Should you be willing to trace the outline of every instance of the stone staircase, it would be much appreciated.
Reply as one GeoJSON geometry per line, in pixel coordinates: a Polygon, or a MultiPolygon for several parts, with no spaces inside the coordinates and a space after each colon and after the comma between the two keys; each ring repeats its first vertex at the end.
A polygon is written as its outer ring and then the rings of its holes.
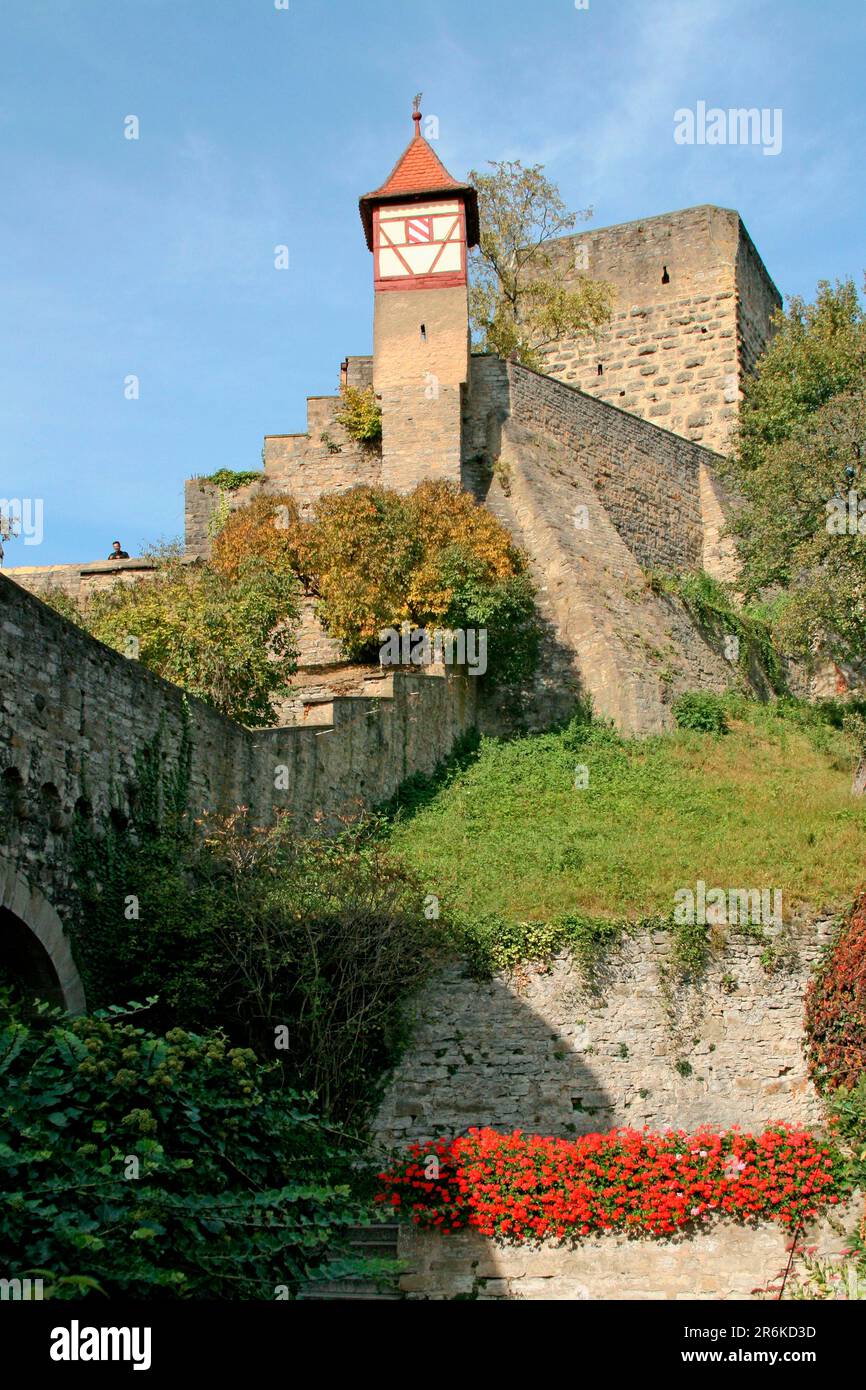
{"type": "MultiPolygon", "coordinates": [[[[307,1284],[297,1296],[304,1301],[399,1301],[403,1297],[398,1287],[399,1272],[395,1270],[376,1278],[349,1275],[318,1279],[307,1284]]],[[[399,1226],[395,1223],[380,1223],[375,1225],[354,1227],[351,1231],[349,1245],[351,1254],[364,1258],[397,1261],[399,1226]]]]}

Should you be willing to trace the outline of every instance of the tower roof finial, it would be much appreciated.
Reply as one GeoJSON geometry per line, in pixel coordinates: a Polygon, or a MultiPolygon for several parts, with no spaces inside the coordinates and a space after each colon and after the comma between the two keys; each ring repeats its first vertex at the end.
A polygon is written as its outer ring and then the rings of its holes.
{"type": "Polygon", "coordinates": [[[471,185],[459,182],[450,175],[420,130],[422,117],[420,109],[422,94],[414,96],[412,116],[414,127],[414,135],[383,184],[360,198],[359,207],[368,248],[373,250],[373,211],[375,207],[398,202],[429,200],[439,195],[460,196],[465,208],[467,245],[471,247],[477,244],[479,235],[477,192],[471,185]]]}

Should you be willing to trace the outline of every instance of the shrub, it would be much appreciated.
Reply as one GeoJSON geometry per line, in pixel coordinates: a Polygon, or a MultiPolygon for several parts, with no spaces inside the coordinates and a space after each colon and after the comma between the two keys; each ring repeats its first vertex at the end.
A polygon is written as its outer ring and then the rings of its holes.
{"type": "Polygon", "coordinates": [[[244,556],[230,574],[205,564],[186,564],[178,554],[169,551],[157,557],[155,571],[130,583],[117,580],[110,589],[95,594],[73,609],[50,594],[51,605],[109,647],[140,660],[145,667],[242,723],[252,727],[274,723],[276,699],[283,694],[296,667],[294,627],[298,614],[296,579],[255,555],[244,556]]]}
{"type": "Polygon", "coordinates": [[[383,629],[400,627],[403,622],[425,630],[486,628],[488,635],[488,670],[494,679],[518,681],[531,673],[537,659],[539,631],[525,556],[515,548],[508,532],[487,509],[456,487],[443,482],[424,482],[407,495],[386,488],[365,485],[319,498],[312,521],[300,521],[295,504],[285,497],[263,497],[231,514],[215,543],[211,563],[231,577],[244,554],[260,556],[278,569],[295,574],[318,599],[318,614],[330,634],[339,640],[348,659],[373,658],[379,649],[383,629]]]}
{"type": "MultiPolygon", "coordinates": [[[[861,1071],[859,1079],[848,1087],[841,1084],[827,1094],[827,1106],[834,1135],[844,1147],[850,1162],[851,1185],[863,1192],[866,1188],[866,1071],[861,1071]]],[[[841,1271],[848,1285],[853,1284],[857,1291],[848,1296],[866,1297],[866,1206],[863,1206],[857,1230],[850,1242],[850,1264],[841,1271]]],[[[833,1269],[830,1274],[836,1276],[841,1272],[833,1269]]],[[[835,1277],[831,1282],[839,1282],[835,1277]]]]}
{"type": "Polygon", "coordinates": [[[858,899],[808,987],[806,997],[806,1023],[810,1072],[820,1088],[855,1087],[866,1070],[866,893],[858,899]]]}
{"type": "Polygon", "coordinates": [[[672,711],[678,727],[704,733],[725,734],[730,730],[726,710],[722,698],[709,692],[689,692],[680,696],[673,702],[672,711]]]}
{"type": "Polygon", "coordinates": [[[44,603],[70,622],[78,626],[84,626],[82,611],[77,601],[59,586],[49,586],[39,592],[37,596],[44,603]]]}
{"type": "Polygon", "coordinates": [[[381,1175],[379,1201],[410,1215],[416,1223],[449,1232],[472,1226],[485,1236],[515,1240],[570,1239],[611,1231],[667,1236],[684,1227],[704,1224],[718,1214],[749,1220],[772,1218],[790,1227],[838,1200],[843,1180],[841,1162],[831,1149],[808,1133],[780,1126],[756,1136],[739,1131],[655,1134],[625,1130],[588,1135],[574,1141],[473,1128],[463,1137],[412,1145],[407,1156],[381,1175]]]}
{"type": "Polygon", "coordinates": [[[0,1165],[6,1197],[0,1217],[0,1246],[14,1253],[19,1270],[47,1274],[54,1296],[76,1297],[96,1287],[109,1296],[220,1299],[274,1298],[277,1284],[296,1292],[299,1283],[322,1268],[329,1252],[358,1218],[358,1206],[348,1197],[346,1151],[312,1114],[306,1099],[279,1086],[279,1067],[260,1065],[250,1050],[230,1047],[220,1033],[198,1036],[174,1028],[162,1038],[134,1026],[118,1007],[108,1015],[72,1019],[41,1005],[24,1021],[5,1012],[0,1029],[0,1059],[4,1096],[0,1122],[0,1165]]]}
{"type": "Polygon", "coordinates": [[[282,1057],[328,1111],[347,1119],[373,1101],[383,1074],[394,1060],[404,1039],[403,1003],[425,979],[437,955],[441,933],[424,915],[424,889],[365,820],[329,837],[299,837],[285,817],[269,830],[249,830],[242,815],[209,821],[196,872],[234,905],[230,912],[214,915],[214,945],[222,966],[216,982],[220,1007],[240,1020],[251,1042],[263,1052],[274,1047],[275,1032],[288,1028],[282,1057]]]}
{"type": "Polygon", "coordinates": [[[858,1080],[848,1088],[840,1085],[828,1095],[827,1102],[835,1133],[851,1147],[857,1164],[856,1179],[861,1188],[866,1186],[866,1073],[861,1073],[858,1080]]]}
{"type": "Polygon", "coordinates": [[[347,385],[341,388],[342,404],[336,413],[336,419],[344,428],[351,438],[358,442],[372,446],[380,445],[382,436],[382,412],[372,387],[360,388],[347,385]]]}
{"type": "MultiPolygon", "coordinates": [[[[424,890],[380,839],[361,824],[326,838],[298,837],[285,816],[268,830],[250,827],[242,810],[227,818],[207,817],[199,835],[173,813],[169,801],[146,771],[131,827],[122,830],[109,823],[97,842],[81,830],[75,859],[79,898],[74,934],[76,951],[91,1003],[103,1006],[124,991],[156,1000],[148,1020],[161,1028],[177,1024],[197,1030],[220,1025],[235,1042],[253,1046],[259,1055],[283,1061],[295,1084],[314,1092],[323,1108],[346,1119],[360,1113],[375,1097],[379,1079],[402,1044],[402,1001],[425,977],[440,938],[435,925],[424,919],[424,890]],[[138,916],[128,921],[124,907],[130,890],[136,892],[138,916]]],[[[159,767],[159,748],[150,751],[159,767]]]]}

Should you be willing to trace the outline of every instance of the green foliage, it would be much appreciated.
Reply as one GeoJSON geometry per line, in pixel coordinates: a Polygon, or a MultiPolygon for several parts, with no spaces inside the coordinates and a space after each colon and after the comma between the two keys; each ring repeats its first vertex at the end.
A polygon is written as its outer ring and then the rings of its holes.
{"type": "Polygon", "coordinates": [[[591,212],[568,213],[556,185],[545,177],[542,164],[524,167],[520,161],[489,162],[493,172],[485,175],[471,170],[468,177],[479,193],[480,242],[472,257],[472,280],[469,299],[471,320],[485,350],[507,357],[514,355],[524,364],[538,369],[542,364],[541,348],[559,338],[593,334],[610,320],[613,298],[612,286],[580,275],[575,289],[566,289],[558,278],[547,243],[571,231],[579,217],[587,219],[591,212]]]}
{"type": "Polygon", "coordinates": [[[293,625],[298,617],[297,582],[288,574],[273,569],[256,556],[247,557],[232,578],[205,564],[185,564],[178,555],[159,561],[155,572],[131,583],[117,582],[109,590],[95,593],[81,608],[82,623],[93,636],[126,655],[136,655],[144,666],[249,727],[271,724],[275,716],[274,702],[288,687],[289,676],[296,669],[293,625]]]}
{"type": "Polygon", "coordinates": [[[208,539],[212,544],[221,533],[229,519],[232,510],[229,501],[229,493],[220,487],[218,494],[217,503],[207,519],[206,530],[208,539]]]}
{"type": "Polygon", "coordinates": [[[728,472],[744,503],[732,526],[742,566],[741,587],[749,597],[768,591],[773,602],[770,612],[780,643],[806,657],[821,649],[836,660],[859,662],[866,644],[866,521],[858,507],[866,492],[862,453],[866,432],[866,314],[851,280],[833,286],[821,281],[813,305],[795,297],[778,320],[778,330],[747,387],[728,472]],[[848,510],[850,492],[854,494],[853,529],[848,510]]]}
{"type": "MultiPolygon", "coordinates": [[[[108,1005],[129,988],[139,955],[150,962],[153,980],[158,982],[162,1005],[155,1019],[165,1029],[178,1020],[173,1007],[180,1001],[187,1015],[206,1025],[207,990],[199,975],[184,968],[186,951],[180,943],[198,939],[199,927],[191,915],[183,858],[192,842],[193,828],[188,812],[191,741],[188,716],[177,749],[167,748],[163,722],[152,740],[135,751],[135,787],[129,824],[110,816],[97,828],[87,818],[76,818],[72,826],[70,847],[77,902],[71,932],[77,960],[91,1006],[108,1005]],[[146,921],[157,924],[146,940],[135,941],[141,929],[130,915],[130,897],[136,898],[139,913],[146,902],[146,921]]],[[[158,991],[142,989],[142,998],[158,991]]]]}
{"type": "Polygon", "coordinates": [[[856,1082],[849,1087],[839,1086],[827,1098],[828,1109],[836,1134],[851,1148],[855,1166],[854,1177],[858,1186],[866,1188],[866,1073],[862,1072],[856,1082]]]}
{"type": "Polygon", "coordinates": [[[675,980],[679,983],[686,981],[698,981],[704,972],[709,960],[709,933],[705,923],[670,923],[673,941],[672,963],[675,980]]]}
{"type": "Polygon", "coordinates": [[[671,708],[678,727],[711,734],[726,734],[729,730],[728,718],[722,698],[709,692],[689,692],[678,697],[671,708]]]}
{"type": "Polygon", "coordinates": [[[203,475],[199,481],[216,486],[221,492],[232,493],[253,483],[262,481],[263,475],[261,470],[231,470],[222,468],[209,475],[203,475]]]}
{"type": "Polygon", "coordinates": [[[59,586],[49,586],[38,593],[37,597],[43,602],[70,622],[81,627],[85,626],[83,615],[80,607],[74,598],[59,586]]]}
{"type": "Polygon", "coordinates": [[[407,494],[367,485],[318,498],[312,520],[302,520],[291,498],[263,497],[234,512],[214,545],[213,564],[225,575],[234,575],[241,555],[260,557],[276,573],[300,577],[306,590],[318,597],[317,612],[328,632],[340,641],[348,659],[374,659],[378,654],[384,629],[399,629],[404,622],[433,636],[437,630],[486,629],[489,678],[509,682],[527,678],[537,661],[539,629],[526,560],[500,522],[466,492],[444,482],[426,481],[407,494]]]}
{"type": "MultiPolygon", "coordinates": [[[[850,1162],[850,1185],[863,1193],[866,1188],[866,1073],[862,1072],[855,1083],[848,1086],[840,1085],[826,1096],[827,1107],[835,1138],[844,1144],[850,1162]]],[[[850,1243],[850,1266],[855,1274],[855,1292],[852,1296],[866,1299],[866,1210],[864,1210],[856,1233],[850,1243]]],[[[845,1276],[852,1283],[849,1269],[845,1276]]]]}
{"type": "Polygon", "coordinates": [[[47,1271],[55,1298],[94,1293],[132,1298],[273,1299],[278,1285],[296,1293],[299,1283],[322,1269],[331,1250],[360,1215],[347,1186],[348,1147],[338,1134],[324,1129],[304,1097],[282,1087],[279,1066],[260,1064],[250,1050],[230,1046],[220,1033],[198,1036],[175,1027],[162,1037],[142,1030],[127,1018],[138,1006],[75,1019],[38,1005],[23,1019],[0,1004],[0,1071],[4,1090],[0,1125],[0,1167],[6,1195],[0,1215],[0,1243],[21,1270],[47,1271]]]}
{"type": "Polygon", "coordinates": [[[740,697],[727,697],[722,704],[732,729],[723,739],[687,730],[632,741],[580,715],[567,729],[503,741],[484,738],[476,750],[425,786],[414,783],[398,809],[389,838],[441,900],[445,916],[547,924],[569,916],[622,921],[672,912],[677,890],[703,880],[711,885],[781,885],[786,912],[816,904],[844,907],[862,885],[866,806],[850,796],[851,742],[840,725],[843,711],[833,702],[813,708],[788,698],[767,705],[740,697]],[[589,775],[586,787],[577,785],[580,768],[589,775]],[[784,812],[796,804],[796,817],[784,812]]]}
{"type": "Polygon", "coordinates": [[[234,1041],[253,1046],[261,1057],[281,1061],[294,1082],[315,1093],[322,1107],[345,1118],[362,1114],[403,1041],[402,1001],[425,976],[436,954],[441,933],[424,917],[424,892],[367,823],[326,838],[299,838],[285,817],[267,831],[250,827],[242,810],[225,819],[205,818],[197,831],[183,814],[176,772],[163,772],[160,746],[145,749],[132,823],[123,829],[108,821],[97,838],[86,824],[76,833],[75,868],[80,901],[72,935],[90,1003],[102,1006],[124,990],[154,1000],[148,1021],[161,1028],[179,1024],[197,1031],[222,1027],[234,1041]]]}
{"type": "Polygon", "coordinates": [[[573,955],[589,988],[598,987],[601,967],[608,951],[620,942],[622,936],[656,922],[622,922],[576,915],[564,915],[548,921],[520,921],[493,915],[453,915],[447,924],[448,938],[467,963],[470,973],[477,978],[488,978],[497,971],[509,971],[528,961],[546,962],[564,950],[573,955]]]}
{"type": "Polygon", "coordinates": [[[524,571],[491,579],[489,567],[483,558],[457,542],[442,553],[439,565],[439,580],[450,593],[450,602],[441,624],[446,629],[479,629],[488,632],[488,674],[490,679],[503,683],[514,683],[528,678],[536,668],[540,646],[540,632],[535,609],[535,590],[529,575],[524,571]]]}
{"type": "MultiPolygon", "coordinates": [[[[57,612],[99,640],[249,727],[272,725],[276,716],[275,702],[286,692],[296,667],[295,630],[299,613],[299,585],[291,570],[274,564],[267,553],[238,553],[235,546],[232,564],[186,563],[180,543],[170,542],[149,547],[144,552],[154,568],[131,582],[118,579],[111,587],[77,602],[58,587],[49,588],[39,596],[57,612]]],[[[215,535],[224,528],[231,514],[219,511],[215,535]]]]}
{"type": "Polygon", "coordinates": [[[832,286],[826,281],[819,282],[815,302],[810,304],[797,295],[790,298],[787,309],[776,315],[775,334],[760,361],[756,375],[746,384],[732,461],[735,476],[739,485],[747,484],[750,474],[759,474],[767,460],[769,449],[789,438],[809,417],[834,398],[861,384],[866,364],[866,316],[852,279],[832,286]]]}
{"type": "Polygon", "coordinates": [[[354,441],[373,447],[380,446],[382,435],[382,415],[381,408],[372,387],[360,388],[347,385],[341,388],[342,403],[335,417],[354,441]]]}
{"type": "Polygon", "coordinates": [[[681,599],[700,628],[722,648],[727,638],[735,637],[738,643],[737,661],[744,678],[758,685],[765,684],[768,690],[780,695],[787,689],[781,655],[776,644],[766,610],[759,606],[744,607],[734,599],[731,586],[722,583],[703,571],[682,571],[675,573],[649,569],[644,574],[651,591],[669,593],[681,599]]]}
{"type": "Polygon", "coordinates": [[[548,963],[561,952],[568,952],[574,960],[587,990],[603,994],[609,955],[626,937],[648,931],[669,933],[672,943],[669,985],[673,988],[686,983],[699,983],[710,959],[708,932],[705,926],[676,924],[670,915],[616,919],[569,914],[542,921],[515,920],[492,914],[453,912],[446,923],[447,939],[466,962],[470,974],[479,979],[487,979],[497,972],[514,970],[529,962],[548,963]]]}

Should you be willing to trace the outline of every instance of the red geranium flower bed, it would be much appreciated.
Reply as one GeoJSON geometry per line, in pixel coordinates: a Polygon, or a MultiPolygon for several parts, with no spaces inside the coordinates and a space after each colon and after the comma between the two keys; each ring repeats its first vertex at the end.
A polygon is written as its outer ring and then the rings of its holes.
{"type": "Polygon", "coordinates": [[[694,1134],[617,1130],[570,1140],[474,1128],[464,1136],[411,1146],[405,1159],[381,1175],[378,1200],[409,1214],[416,1223],[448,1232],[470,1227],[483,1234],[516,1240],[571,1239],[606,1231],[665,1236],[723,1214],[747,1220],[770,1218],[791,1226],[839,1201],[840,1164],[829,1147],[807,1132],[780,1126],[755,1134],[701,1130],[694,1134]]]}

